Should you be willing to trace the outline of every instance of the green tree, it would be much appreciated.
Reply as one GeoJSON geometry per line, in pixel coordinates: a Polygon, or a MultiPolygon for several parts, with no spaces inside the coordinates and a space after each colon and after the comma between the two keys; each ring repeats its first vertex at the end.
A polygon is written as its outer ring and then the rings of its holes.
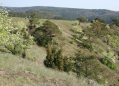
{"type": "Polygon", "coordinates": [[[75,67],[76,67],[77,76],[85,76],[85,77],[89,77],[90,75],[93,75],[93,74],[96,75],[98,71],[96,71],[99,67],[98,67],[99,65],[98,61],[96,60],[97,57],[93,55],[90,56],[87,56],[87,55],[86,56],[84,52],[79,51],[79,53],[76,55],[76,58],[75,58],[75,67]],[[96,62],[95,61],[96,61],[96,62]],[[96,62],[97,62],[97,63],[96,62]]]}
{"type": "Polygon", "coordinates": [[[99,22],[94,22],[96,23],[92,23],[92,28],[93,26],[94,32],[95,30],[97,34],[100,34],[101,32],[101,23],[99,22]]]}
{"type": "MultiPolygon", "coordinates": [[[[8,14],[8,11],[4,10],[5,9],[0,9],[0,20],[1,18],[0,25],[0,45],[3,46],[4,46],[14,54],[21,53],[24,49],[28,49],[30,47],[30,43],[27,43],[26,45],[27,40],[25,39],[24,38],[23,33],[21,29],[19,31],[19,27],[14,28],[12,25],[11,21],[12,20],[7,18],[8,14]]],[[[32,40],[32,38],[34,37],[30,36],[29,35],[29,40],[33,41],[32,40]]]]}
{"type": "Polygon", "coordinates": [[[57,54],[56,63],[59,63],[57,65],[59,70],[62,71],[64,70],[64,65],[62,53],[62,50],[60,49],[57,54]]]}
{"type": "Polygon", "coordinates": [[[119,27],[119,20],[117,19],[112,19],[113,23],[114,24],[119,27]]]}
{"type": "Polygon", "coordinates": [[[80,22],[78,23],[82,22],[85,23],[83,22],[88,22],[88,20],[87,19],[83,17],[80,17],[76,19],[80,22]]]}
{"type": "Polygon", "coordinates": [[[103,20],[97,17],[96,19],[95,17],[95,21],[97,21],[101,23],[105,23],[106,24],[105,20],[103,20]]]}
{"type": "Polygon", "coordinates": [[[54,61],[54,52],[52,52],[52,48],[51,48],[50,44],[48,44],[47,53],[46,60],[44,60],[44,63],[46,67],[54,68],[53,67],[55,66],[54,61]]]}
{"type": "Polygon", "coordinates": [[[66,55],[63,60],[64,62],[64,71],[68,72],[72,70],[74,66],[74,63],[70,61],[68,57],[66,55]]]}
{"type": "Polygon", "coordinates": [[[29,28],[31,29],[35,28],[37,24],[40,24],[39,19],[38,19],[36,14],[34,13],[32,13],[30,17],[31,17],[29,20],[30,25],[29,28]]]}
{"type": "Polygon", "coordinates": [[[60,49],[56,49],[56,48],[54,45],[53,47],[49,44],[48,43],[47,54],[46,59],[44,61],[44,65],[47,67],[60,70],[60,71],[64,71],[68,72],[71,71],[74,66],[74,63],[70,61],[67,57],[63,58],[62,54],[62,50],[60,49]]]}
{"type": "Polygon", "coordinates": [[[35,36],[38,43],[38,44],[43,46],[47,45],[47,44],[52,42],[52,46],[54,42],[55,43],[53,40],[54,35],[55,36],[59,36],[63,33],[59,30],[58,26],[53,23],[49,20],[46,21],[43,23],[43,26],[38,27],[35,32],[34,36],[35,36]]]}

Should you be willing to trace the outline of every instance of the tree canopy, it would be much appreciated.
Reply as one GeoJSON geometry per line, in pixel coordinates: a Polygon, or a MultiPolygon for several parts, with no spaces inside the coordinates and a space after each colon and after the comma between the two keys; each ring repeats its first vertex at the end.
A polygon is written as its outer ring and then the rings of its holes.
{"type": "Polygon", "coordinates": [[[88,19],[87,19],[83,17],[80,17],[76,19],[80,22],[84,22],[82,23],[87,22],[88,22],[88,19]]]}

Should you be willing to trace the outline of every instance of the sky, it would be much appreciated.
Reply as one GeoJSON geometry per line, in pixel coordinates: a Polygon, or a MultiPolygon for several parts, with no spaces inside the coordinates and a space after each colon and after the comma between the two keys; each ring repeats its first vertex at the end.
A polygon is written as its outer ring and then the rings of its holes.
{"type": "Polygon", "coordinates": [[[114,11],[119,11],[119,0],[0,0],[0,3],[4,3],[0,6],[18,7],[23,7],[38,6],[44,6],[59,7],[73,8],[86,9],[106,9],[114,11]]]}

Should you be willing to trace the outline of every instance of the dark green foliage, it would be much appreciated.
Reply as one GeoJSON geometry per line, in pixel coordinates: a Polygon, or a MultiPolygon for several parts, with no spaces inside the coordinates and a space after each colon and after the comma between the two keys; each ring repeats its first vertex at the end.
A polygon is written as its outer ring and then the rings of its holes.
{"type": "Polygon", "coordinates": [[[36,33],[34,35],[36,38],[36,40],[39,45],[46,46],[48,43],[55,44],[55,40],[52,38],[55,36],[60,36],[62,34],[57,25],[56,25],[49,20],[46,21],[42,24],[44,25],[35,29],[37,30],[33,33],[36,33]]]}
{"type": "Polygon", "coordinates": [[[60,49],[57,53],[57,58],[55,58],[56,60],[56,65],[57,63],[56,67],[57,66],[59,70],[63,71],[64,69],[64,64],[63,60],[62,51],[60,49]]]}
{"type": "Polygon", "coordinates": [[[101,62],[105,65],[109,67],[111,69],[116,70],[116,66],[111,62],[103,58],[102,60],[101,58],[101,62]]]}
{"type": "Polygon", "coordinates": [[[31,14],[20,12],[9,12],[9,15],[7,16],[12,17],[24,17],[25,19],[25,17],[30,15],[31,14]]]}
{"type": "Polygon", "coordinates": [[[73,20],[73,19],[60,16],[56,16],[52,19],[59,20],[73,20]]]}
{"type": "Polygon", "coordinates": [[[52,19],[57,16],[57,17],[61,17],[61,16],[54,13],[53,13],[46,11],[34,10],[30,10],[26,11],[27,14],[31,14],[34,13],[38,16],[36,16],[37,18],[46,19],[52,19]]]}
{"type": "Polygon", "coordinates": [[[119,27],[119,20],[117,19],[112,19],[113,23],[114,24],[119,27]]]}
{"type": "Polygon", "coordinates": [[[110,28],[111,29],[115,29],[114,25],[113,24],[109,24],[110,28]]]}
{"type": "Polygon", "coordinates": [[[22,54],[22,58],[26,58],[26,53],[25,48],[22,54]]]}
{"type": "Polygon", "coordinates": [[[88,20],[87,19],[83,17],[80,17],[76,19],[80,22],[78,23],[82,22],[85,23],[83,22],[88,22],[88,20]]]}
{"type": "Polygon", "coordinates": [[[45,67],[46,66],[52,68],[54,67],[54,54],[53,54],[51,46],[48,44],[47,53],[46,60],[44,60],[45,67]]]}
{"type": "Polygon", "coordinates": [[[76,57],[75,60],[75,64],[77,75],[78,76],[83,76],[87,77],[93,74],[96,74],[98,73],[94,70],[96,70],[97,69],[99,65],[99,64],[94,62],[97,60],[94,60],[98,57],[94,56],[86,56],[84,53],[80,52],[79,52],[76,57]],[[95,72],[95,73],[93,72],[95,71],[95,72]]]}
{"type": "Polygon", "coordinates": [[[95,21],[98,21],[102,23],[106,23],[105,20],[103,20],[97,17],[96,19],[95,17],[95,21]]]}
{"type": "MultiPolygon", "coordinates": [[[[82,9],[68,8],[51,7],[38,6],[34,6],[36,7],[28,7],[20,8],[14,7],[16,8],[12,7],[5,7],[11,11],[18,12],[24,12],[24,13],[30,9],[31,10],[27,13],[31,13],[29,12],[34,11],[34,12],[38,13],[37,15],[41,18],[51,18],[57,15],[58,16],[75,19],[81,16],[85,17],[86,18],[90,21],[96,18],[97,17],[104,20],[108,23],[112,23],[112,19],[115,18],[119,19],[119,13],[114,11],[107,10],[97,9],[99,10],[95,9],[92,10],[88,9],[90,10],[86,9],[82,9]]],[[[17,14],[20,16],[20,13],[17,14]]],[[[13,14],[14,17],[16,14],[13,14]]],[[[25,17],[23,13],[22,16],[23,16],[25,17]]]]}
{"type": "Polygon", "coordinates": [[[74,19],[70,18],[63,17],[60,15],[46,11],[33,10],[29,10],[29,11],[24,12],[26,13],[20,12],[9,12],[9,17],[23,17],[27,19],[28,18],[30,14],[34,13],[38,16],[35,17],[42,19],[49,19],[62,20],[72,20],[74,19]]]}
{"type": "Polygon", "coordinates": [[[75,73],[76,71],[78,77],[79,76],[83,76],[94,80],[98,82],[99,83],[104,83],[104,79],[106,78],[102,77],[104,78],[100,78],[97,76],[101,71],[102,69],[102,71],[105,70],[101,67],[100,63],[101,64],[98,59],[100,57],[98,57],[94,55],[90,55],[90,56],[85,54],[85,52],[83,52],[79,51],[76,55],[76,58],[74,58],[75,63],[74,64],[75,69],[74,67],[73,69],[75,73]]]}
{"type": "Polygon", "coordinates": [[[72,70],[73,66],[73,63],[70,62],[68,58],[65,57],[64,59],[62,55],[62,50],[61,49],[57,50],[56,47],[51,47],[49,43],[48,46],[46,60],[44,60],[44,63],[46,67],[57,69],[61,71],[63,71],[70,72],[68,71],[72,70]]]}
{"type": "MultiPolygon", "coordinates": [[[[46,34],[51,35],[51,34],[60,35],[62,34],[57,25],[56,25],[49,20],[48,20],[44,22],[43,25],[42,27],[41,25],[41,30],[44,32],[46,32],[46,34]]],[[[38,29],[37,28],[37,30],[38,30],[38,29]]]]}
{"type": "Polygon", "coordinates": [[[74,66],[74,63],[70,61],[68,57],[66,55],[63,60],[64,62],[64,71],[68,72],[71,71],[74,66]]]}
{"type": "Polygon", "coordinates": [[[39,24],[40,24],[39,19],[37,17],[36,13],[33,13],[30,15],[31,17],[29,20],[30,25],[28,26],[30,29],[34,29],[38,23],[39,24]]]}
{"type": "Polygon", "coordinates": [[[79,44],[86,48],[90,50],[91,51],[95,50],[94,49],[92,45],[88,45],[87,43],[81,43],[79,44]]]}

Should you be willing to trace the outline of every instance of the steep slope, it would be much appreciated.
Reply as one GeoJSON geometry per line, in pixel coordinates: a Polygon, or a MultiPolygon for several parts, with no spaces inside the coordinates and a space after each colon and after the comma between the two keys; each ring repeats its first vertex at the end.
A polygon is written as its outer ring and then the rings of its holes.
{"type": "MultiPolygon", "coordinates": [[[[119,39],[118,34],[119,28],[117,27],[112,29],[109,28],[105,30],[108,34],[109,35],[104,35],[107,34],[102,31],[101,35],[97,35],[95,32],[93,36],[90,38],[93,39],[92,42],[93,49],[91,52],[90,49],[85,47],[85,46],[79,44],[85,43],[83,44],[88,44],[88,41],[81,41],[83,40],[76,38],[78,39],[73,39],[75,35],[85,34],[83,38],[83,39],[88,40],[88,34],[91,34],[85,31],[88,30],[92,30],[93,32],[93,29],[91,29],[91,23],[80,23],[80,25],[78,25],[78,21],[54,20],[50,20],[54,23],[59,27],[60,31],[62,31],[62,36],[56,37],[55,36],[56,41],[58,44],[63,50],[63,55],[75,58],[77,53],[79,53],[78,50],[80,50],[84,53],[83,54],[82,56],[86,54],[88,56],[93,55],[98,58],[91,60],[91,62],[93,62],[88,65],[91,70],[93,70],[92,74],[86,78],[93,79],[98,82],[102,83],[103,81],[104,85],[107,81],[109,85],[119,84],[118,79],[119,81],[119,74],[118,76],[119,71],[118,67],[119,63],[118,59],[118,43],[119,39]],[[115,60],[116,62],[113,64],[116,65],[116,70],[114,70],[110,68],[106,65],[101,63],[100,59],[105,58],[106,54],[108,56],[117,57],[115,60]],[[108,45],[105,39],[104,41],[105,37],[102,37],[103,35],[107,36],[109,38],[110,42],[108,45]],[[96,34],[96,39],[95,37],[96,34]],[[110,51],[109,49],[110,47],[110,51]],[[95,74],[96,72],[96,76],[95,74]],[[72,41],[73,40],[73,43],[72,41]],[[98,65],[95,65],[96,64],[98,65]]],[[[34,72],[38,74],[45,75],[46,79],[48,76],[48,78],[53,76],[54,77],[59,79],[57,80],[56,78],[55,80],[56,82],[60,79],[62,83],[62,79],[57,77],[61,76],[62,78],[63,76],[59,74],[57,74],[59,75],[55,74],[56,75],[52,74],[57,72],[53,72],[54,70],[51,69],[49,70],[46,69],[46,71],[44,68],[45,68],[43,64],[44,58],[45,60],[46,53],[44,49],[45,48],[37,48],[39,47],[35,45],[30,51],[31,58],[35,58],[36,60],[36,62],[30,63],[30,67],[26,68],[26,67],[22,65],[24,69],[20,68],[24,71],[29,72],[29,71],[34,72]],[[34,69],[34,67],[37,67],[38,70],[34,69]],[[53,70],[50,73],[49,71],[53,70]],[[32,66],[34,66],[33,68],[32,70],[32,66]],[[44,69],[44,70],[42,70],[42,68],[44,69]],[[40,70],[39,68],[40,66],[40,70]],[[42,53],[39,53],[40,52],[42,53]]],[[[43,22],[47,20],[41,18],[40,22],[41,26],[43,22]]],[[[74,81],[70,83],[71,85],[75,85],[74,82],[74,81]]],[[[76,75],[76,73],[72,73],[75,75],[76,75]]],[[[23,63],[26,64],[27,62],[23,63]]],[[[28,22],[26,19],[25,22],[27,21],[28,22]]],[[[29,64],[29,59],[28,62],[29,64]]],[[[18,69],[19,71],[19,66],[18,69]]],[[[67,85],[70,86],[69,84],[67,85]]],[[[102,28],[104,29],[106,28],[102,28]]],[[[79,57],[81,57],[80,55],[79,57]]],[[[5,65],[4,63],[3,65],[5,65]]],[[[13,67],[14,69],[14,66],[13,67]]],[[[74,70],[75,72],[75,69],[74,70]]]]}
{"type": "MultiPolygon", "coordinates": [[[[30,53],[31,57],[35,57],[36,58],[36,62],[30,60],[24,59],[18,56],[15,56],[9,53],[0,52],[0,85],[3,86],[22,86],[20,85],[27,86],[50,86],[68,86],[91,86],[87,84],[88,79],[84,78],[76,78],[75,76],[67,74],[67,73],[60,72],[55,70],[45,68],[43,64],[43,60],[45,59],[46,54],[46,50],[42,47],[36,46],[38,45],[33,45],[33,47],[31,49],[29,55],[30,53]]],[[[95,84],[94,82],[94,86],[97,86],[96,82],[95,84]]]]}
{"type": "MultiPolygon", "coordinates": [[[[119,74],[118,64],[119,66],[118,56],[118,52],[117,54],[118,49],[118,37],[116,35],[117,39],[113,34],[112,37],[109,36],[110,35],[112,34],[107,35],[108,38],[108,35],[109,37],[110,42],[108,46],[107,43],[103,41],[104,37],[106,37],[106,34],[103,38],[103,36],[99,37],[96,38],[92,36],[91,38],[92,40],[92,44],[94,48],[94,50],[92,51],[88,50],[84,47],[80,46],[80,45],[82,42],[86,44],[86,42],[84,42],[81,40],[76,39],[73,43],[71,43],[72,39],[73,41],[74,35],[80,35],[82,31],[85,35],[85,38],[88,39],[88,34],[92,34],[84,31],[87,31],[85,30],[91,29],[91,23],[80,23],[80,25],[78,25],[78,21],[70,21],[54,20],[50,20],[54,23],[59,26],[59,27],[62,32],[62,37],[56,37],[57,41],[59,45],[60,46],[61,46],[63,50],[63,54],[64,56],[75,57],[76,54],[78,50],[80,50],[85,54],[89,56],[92,55],[94,55],[100,58],[94,60],[95,63],[99,63],[98,64],[99,66],[98,67],[95,71],[94,69],[95,74],[97,71],[97,76],[90,75],[89,76],[88,78],[93,78],[97,79],[97,81],[99,82],[101,82],[101,80],[99,81],[99,77],[100,79],[105,80],[107,80],[109,85],[119,84],[118,79],[119,79],[118,72],[119,74]],[[117,69],[115,70],[110,69],[110,68],[103,64],[101,62],[99,59],[104,58],[106,53],[104,54],[103,53],[108,51],[108,49],[110,49],[109,53],[107,53],[110,56],[114,54],[115,55],[111,58],[116,57],[115,63],[114,64],[116,65],[117,69]],[[115,44],[117,43],[117,45],[113,45],[116,47],[114,47],[112,46],[113,42],[115,44]],[[116,48],[117,50],[115,50],[116,48]],[[79,33],[76,33],[77,32],[79,33]]],[[[107,29],[107,32],[114,33],[115,33],[116,30],[118,32],[119,27],[116,27],[116,29],[107,29]]],[[[93,65],[94,63],[91,63],[92,67],[96,65],[93,65]]],[[[103,31],[102,29],[102,33],[103,35],[103,31]]],[[[87,42],[88,44],[88,41],[87,42]]]]}

